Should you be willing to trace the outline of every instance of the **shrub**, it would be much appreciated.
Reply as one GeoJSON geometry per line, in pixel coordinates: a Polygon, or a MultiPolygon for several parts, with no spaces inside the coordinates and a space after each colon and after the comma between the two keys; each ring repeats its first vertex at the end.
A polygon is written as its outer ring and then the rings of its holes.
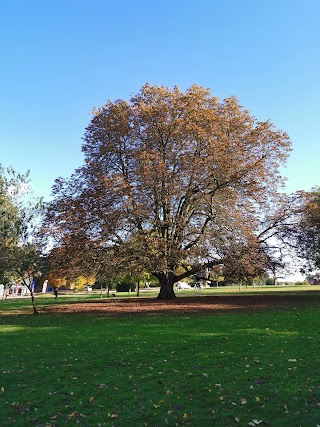
{"type": "Polygon", "coordinates": [[[267,278],[265,282],[266,285],[274,285],[274,279],[272,278],[267,278]]]}
{"type": "Polygon", "coordinates": [[[299,286],[303,285],[307,285],[310,284],[306,281],[298,281],[294,283],[295,285],[299,286]]]}
{"type": "Polygon", "coordinates": [[[116,286],[116,291],[119,292],[125,292],[134,291],[135,289],[135,285],[131,283],[127,283],[123,282],[122,283],[118,283],[116,286]]]}

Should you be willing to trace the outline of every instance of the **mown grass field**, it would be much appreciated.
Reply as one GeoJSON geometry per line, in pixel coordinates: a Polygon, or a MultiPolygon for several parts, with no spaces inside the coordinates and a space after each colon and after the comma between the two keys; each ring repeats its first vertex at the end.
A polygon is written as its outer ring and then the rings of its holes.
{"type": "MultiPolygon", "coordinates": [[[[108,316],[89,314],[50,314],[30,315],[29,299],[22,298],[11,299],[0,303],[0,343],[1,359],[0,384],[0,426],[58,426],[67,425],[90,426],[264,426],[320,426],[320,336],[319,332],[320,310],[320,295],[316,287],[292,291],[309,295],[309,303],[303,306],[288,304],[287,308],[216,314],[167,314],[108,316]]],[[[37,301],[39,308],[51,304],[98,298],[98,295],[59,296],[56,302],[52,296],[41,296],[37,301]]],[[[250,289],[243,292],[263,292],[250,289]]],[[[270,288],[267,292],[281,292],[270,288]]]]}

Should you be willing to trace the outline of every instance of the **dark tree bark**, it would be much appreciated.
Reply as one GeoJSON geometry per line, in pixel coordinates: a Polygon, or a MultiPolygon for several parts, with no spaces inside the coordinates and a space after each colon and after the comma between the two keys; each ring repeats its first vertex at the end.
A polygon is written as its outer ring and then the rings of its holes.
{"type": "Polygon", "coordinates": [[[39,313],[37,308],[36,305],[34,290],[33,289],[32,284],[32,280],[29,279],[29,283],[31,283],[31,284],[28,284],[25,279],[24,281],[23,279],[23,283],[25,287],[26,286],[30,293],[32,306],[34,315],[38,315],[39,313]]]}
{"type": "Polygon", "coordinates": [[[166,300],[175,299],[176,297],[174,290],[174,284],[178,281],[176,276],[171,272],[163,272],[154,274],[158,279],[160,284],[160,291],[158,296],[157,299],[166,300]]]}
{"type": "Polygon", "coordinates": [[[33,313],[34,315],[38,315],[39,313],[36,306],[34,292],[31,287],[27,286],[27,288],[28,288],[30,292],[32,305],[33,309],[33,313]]]}

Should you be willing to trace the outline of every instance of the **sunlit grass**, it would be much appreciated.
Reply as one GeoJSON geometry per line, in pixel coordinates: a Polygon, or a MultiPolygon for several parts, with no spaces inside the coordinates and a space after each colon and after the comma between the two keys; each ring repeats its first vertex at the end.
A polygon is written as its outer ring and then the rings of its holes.
{"type": "Polygon", "coordinates": [[[0,325],[0,332],[1,334],[5,333],[9,333],[20,332],[26,330],[27,330],[27,326],[22,326],[10,325],[2,325],[4,324],[0,325]]]}
{"type": "MultiPolygon", "coordinates": [[[[0,373],[0,392],[1,426],[58,426],[62,425],[99,426],[200,426],[246,426],[261,420],[260,425],[285,426],[317,426],[320,418],[320,362],[319,358],[320,342],[319,324],[320,314],[317,305],[303,308],[235,314],[188,316],[154,315],[117,318],[89,315],[15,315],[12,307],[20,302],[16,299],[2,303],[12,305],[8,315],[0,317],[0,342],[2,366],[0,373]]],[[[53,297],[41,296],[38,300],[40,305],[55,302],[53,297]]],[[[60,300],[72,302],[67,295],[60,300]]]]}
{"type": "MultiPolygon", "coordinates": [[[[189,289],[176,291],[176,297],[187,297],[224,296],[265,295],[305,295],[308,297],[314,296],[318,298],[320,295],[320,285],[310,285],[288,286],[280,285],[282,286],[263,286],[254,288],[252,287],[242,287],[241,291],[237,286],[219,287],[210,287],[199,290],[189,289]]],[[[84,292],[80,293],[74,292],[60,292],[58,298],[54,298],[53,293],[36,294],[36,304],[38,308],[44,307],[49,305],[62,304],[69,304],[81,302],[100,300],[100,291],[97,290],[92,292],[84,292]]],[[[4,301],[0,301],[0,313],[4,314],[12,311],[16,312],[20,310],[21,313],[31,311],[32,313],[30,296],[10,296],[4,301]]],[[[159,288],[154,288],[146,290],[142,288],[139,297],[136,296],[136,292],[119,292],[111,291],[109,298],[104,291],[101,297],[104,299],[115,300],[131,298],[155,298],[158,296],[159,288]]]]}

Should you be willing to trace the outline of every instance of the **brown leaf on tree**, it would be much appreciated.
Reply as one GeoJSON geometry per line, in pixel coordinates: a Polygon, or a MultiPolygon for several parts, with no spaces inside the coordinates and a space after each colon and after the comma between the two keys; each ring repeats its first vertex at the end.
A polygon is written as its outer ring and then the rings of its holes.
{"type": "Polygon", "coordinates": [[[177,86],[172,89],[147,84],[129,101],[108,101],[106,105],[94,111],[92,119],[85,131],[83,149],[85,162],[68,180],[56,179],[53,195],[43,227],[43,234],[51,237],[53,247],[50,257],[51,270],[59,277],[95,276],[110,280],[125,271],[130,271],[138,284],[145,273],[155,275],[161,286],[158,299],[175,299],[174,284],[188,277],[198,274],[204,279],[228,274],[250,283],[269,268],[272,257],[267,242],[281,227],[289,212],[284,208],[285,198],[276,192],[282,180],[278,171],[290,153],[290,141],[286,133],[276,129],[269,121],[259,122],[243,108],[235,97],[220,100],[203,87],[195,85],[183,92],[177,86]],[[214,268],[221,268],[221,272],[214,272],[214,268]]]}

